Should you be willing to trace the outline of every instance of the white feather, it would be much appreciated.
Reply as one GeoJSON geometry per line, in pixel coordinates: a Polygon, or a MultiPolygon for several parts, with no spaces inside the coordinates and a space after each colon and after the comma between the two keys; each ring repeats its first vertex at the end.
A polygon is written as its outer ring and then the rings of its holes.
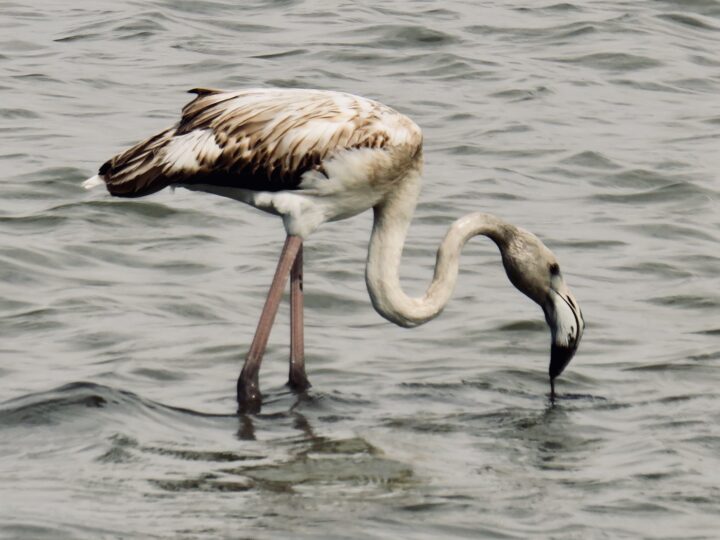
{"type": "Polygon", "coordinates": [[[104,180],[98,175],[96,175],[84,181],[82,185],[86,190],[88,190],[101,185],[105,185],[104,180]]]}

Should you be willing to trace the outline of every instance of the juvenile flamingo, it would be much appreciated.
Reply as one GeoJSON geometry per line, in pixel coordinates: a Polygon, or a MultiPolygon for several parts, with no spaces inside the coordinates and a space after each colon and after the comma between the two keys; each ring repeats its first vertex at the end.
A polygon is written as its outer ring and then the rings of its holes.
{"type": "Polygon", "coordinates": [[[345,219],[371,208],[375,212],[366,265],[366,281],[372,305],[381,316],[402,327],[416,327],[436,317],[448,302],[457,279],[460,251],[471,237],[484,234],[498,246],[507,275],[514,286],[542,307],[551,332],[550,379],[553,398],[555,378],[566,368],[577,348],[585,326],[581,310],[563,279],[555,256],[535,235],[488,213],[471,213],[453,222],[438,250],[433,279],[422,298],[407,297],[398,280],[403,246],[420,191],[422,162],[422,132],[408,117],[378,102],[345,93],[302,89],[253,89],[229,92],[209,89],[194,89],[195,98],[183,108],[180,122],[103,163],[97,175],[84,182],[86,189],[103,184],[114,197],[141,197],[171,186],[209,192],[240,201],[282,217],[287,235],[269,293],[237,384],[237,398],[240,411],[258,412],[262,402],[258,374],[270,332],[289,274],[291,283],[291,333],[289,387],[302,392],[310,386],[304,366],[303,323],[303,241],[324,222],[345,219]]]}

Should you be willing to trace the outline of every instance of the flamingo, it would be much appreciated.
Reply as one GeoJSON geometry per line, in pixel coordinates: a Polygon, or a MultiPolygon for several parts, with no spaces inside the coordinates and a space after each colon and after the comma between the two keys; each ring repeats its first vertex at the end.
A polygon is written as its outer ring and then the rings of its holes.
{"type": "Polygon", "coordinates": [[[585,326],[580,307],[565,283],[555,256],[534,234],[488,213],[472,213],[454,221],[439,247],[432,281],[422,297],[412,298],[404,293],[399,282],[399,268],[405,239],[420,191],[422,162],[422,131],[411,119],[378,102],[342,92],[301,89],[251,89],[232,91],[199,88],[189,91],[196,96],[183,108],[180,122],[106,161],[95,176],[83,182],[87,189],[104,184],[111,195],[119,197],[142,197],[171,186],[212,193],[237,200],[282,218],[287,235],[259,322],[236,385],[239,412],[259,412],[262,400],[259,383],[259,371],[272,326],[289,275],[290,282],[291,330],[289,386],[300,393],[310,387],[305,369],[303,327],[303,241],[323,223],[348,218],[372,207],[374,218],[366,265],[366,284],[373,307],[382,317],[402,327],[417,327],[439,315],[451,297],[458,274],[460,252],[469,239],[484,234],[498,246],[506,273],[514,286],[541,307],[552,335],[549,371],[552,400],[555,396],[554,382],[575,355],[585,326]]]}

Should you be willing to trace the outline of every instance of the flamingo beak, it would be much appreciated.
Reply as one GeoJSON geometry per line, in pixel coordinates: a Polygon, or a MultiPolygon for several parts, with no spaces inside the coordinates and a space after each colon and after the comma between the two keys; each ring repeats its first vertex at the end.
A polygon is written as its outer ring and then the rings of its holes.
{"type": "Polygon", "coordinates": [[[544,307],[546,320],[551,330],[551,351],[549,369],[551,384],[565,369],[573,357],[579,345],[585,325],[581,310],[566,286],[559,291],[555,288],[551,289],[544,307]]]}

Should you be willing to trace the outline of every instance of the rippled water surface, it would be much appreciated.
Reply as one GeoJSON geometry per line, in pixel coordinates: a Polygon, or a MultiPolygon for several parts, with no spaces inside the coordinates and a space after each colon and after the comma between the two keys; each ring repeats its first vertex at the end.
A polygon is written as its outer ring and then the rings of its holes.
{"type": "Polygon", "coordinates": [[[0,537],[13,539],[340,538],[717,538],[720,522],[720,5],[716,0],[524,2],[485,1],[315,2],[310,0],[91,2],[0,0],[0,537]],[[440,318],[417,330],[397,329],[374,313],[365,290],[363,268],[371,222],[369,213],[321,228],[306,244],[306,342],[311,392],[298,397],[287,390],[288,308],[282,306],[260,379],[267,401],[259,416],[235,416],[235,378],[249,344],[284,236],[281,221],[229,200],[178,189],[135,200],[117,200],[79,186],[108,156],[174,122],[192,87],[297,86],[344,90],[381,100],[414,118],[425,133],[426,179],[401,269],[407,291],[418,295],[431,277],[435,248],[451,220],[465,212],[487,210],[534,231],[556,252],[588,324],[580,351],[558,383],[559,400],[549,403],[547,378],[548,334],[540,310],[508,284],[493,244],[481,238],[468,245],[454,299],[440,318]]]}

